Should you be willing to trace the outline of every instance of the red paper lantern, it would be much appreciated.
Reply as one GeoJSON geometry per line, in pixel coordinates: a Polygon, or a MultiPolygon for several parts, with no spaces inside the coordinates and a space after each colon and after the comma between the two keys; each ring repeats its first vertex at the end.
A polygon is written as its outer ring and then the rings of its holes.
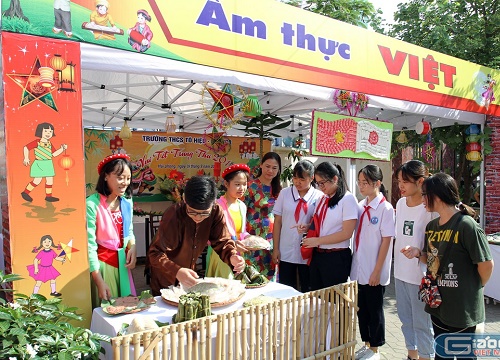
{"type": "Polygon", "coordinates": [[[59,165],[65,170],[66,174],[66,179],[65,177],[66,183],[68,186],[69,184],[69,179],[68,170],[74,165],[74,161],[70,156],[65,153],[60,159],[59,161],[59,165]]]}
{"type": "Polygon", "coordinates": [[[430,123],[422,120],[422,121],[416,124],[415,130],[417,134],[421,135],[425,135],[429,133],[431,129],[430,123]]]}
{"type": "Polygon", "coordinates": [[[466,145],[466,151],[468,152],[479,151],[477,152],[481,151],[481,145],[479,143],[475,142],[471,142],[466,145]]]}

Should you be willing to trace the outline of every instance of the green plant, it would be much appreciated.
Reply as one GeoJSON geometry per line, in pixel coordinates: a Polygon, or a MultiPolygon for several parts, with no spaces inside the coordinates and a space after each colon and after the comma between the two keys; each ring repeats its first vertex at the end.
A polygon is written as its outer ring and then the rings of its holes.
{"type": "Polygon", "coordinates": [[[259,153],[259,158],[263,158],[263,143],[264,139],[270,139],[274,137],[278,137],[280,136],[272,131],[288,127],[291,123],[291,121],[283,121],[283,119],[269,113],[265,113],[267,114],[262,114],[249,120],[249,121],[242,120],[238,123],[246,128],[238,130],[244,130],[247,135],[253,134],[258,136],[260,142],[259,153]]]}
{"type": "MultiPolygon", "coordinates": [[[[109,341],[110,337],[92,332],[88,329],[71,325],[69,321],[80,321],[84,318],[77,314],[78,308],[74,307],[68,307],[62,303],[62,299],[58,298],[49,299],[39,294],[26,295],[15,293],[15,302],[8,302],[0,297],[0,336],[1,342],[0,359],[45,359],[49,360],[92,359],[98,359],[100,353],[104,353],[100,341],[109,341]]],[[[0,292],[8,293],[13,291],[5,288],[5,284],[22,279],[19,275],[11,274],[6,275],[0,270],[0,292]]]]}
{"type": "Polygon", "coordinates": [[[307,151],[303,149],[293,148],[287,155],[287,159],[291,160],[291,164],[288,165],[283,168],[280,177],[281,182],[285,183],[291,181],[293,176],[293,168],[296,162],[300,161],[306,154],[307,156],[307,151]]]}

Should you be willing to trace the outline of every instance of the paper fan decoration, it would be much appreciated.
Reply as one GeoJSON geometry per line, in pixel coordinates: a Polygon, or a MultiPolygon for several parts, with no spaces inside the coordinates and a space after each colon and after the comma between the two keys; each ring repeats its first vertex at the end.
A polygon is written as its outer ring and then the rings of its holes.
{"type": "Polygon", "coordinates": [[[211,86],[207,83],[204,83],[201,93],[201,100],[202,110],[205,116],[209,119],[213,126],[223,130],[224,131],[230,128],[241,120],[245,113],[240,108],[247,97],[243,90],[239,86],[226,83],[220,89],[211,86]]]}

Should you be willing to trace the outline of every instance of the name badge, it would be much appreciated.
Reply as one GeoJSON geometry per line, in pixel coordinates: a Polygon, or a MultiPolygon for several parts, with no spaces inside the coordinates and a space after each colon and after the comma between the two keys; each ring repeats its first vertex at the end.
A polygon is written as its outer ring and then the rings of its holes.
{"type": "Polygon", "coordinates": [[[371,223],[375,225],[375,223],[376,225],[379,221],[378,217],[372,217],[371,219],[371,223]]]}

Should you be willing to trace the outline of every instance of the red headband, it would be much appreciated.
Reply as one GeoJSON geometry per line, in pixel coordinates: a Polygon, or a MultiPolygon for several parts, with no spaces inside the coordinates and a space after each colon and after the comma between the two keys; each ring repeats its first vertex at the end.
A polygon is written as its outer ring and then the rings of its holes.
{"type": "Polygon", "coordinates": [[[97,169],[99,175],[100,175],[103,167],[108,163],[114,160],[119,159],[125,159],[130,161],[130,157],[128,156],[130,155],[118,153],[120,154],[113,154],[106,157],[98,164],[97,169]]]}
{"type": "Polygon", "coordinates": [[[249,173],[250,172],[250,168],[245,164],[234,164],[227,168],[226,168],[222,174],[222,178],[224,178],[229,174],[233,172],[241,170],[249,173]]]}

